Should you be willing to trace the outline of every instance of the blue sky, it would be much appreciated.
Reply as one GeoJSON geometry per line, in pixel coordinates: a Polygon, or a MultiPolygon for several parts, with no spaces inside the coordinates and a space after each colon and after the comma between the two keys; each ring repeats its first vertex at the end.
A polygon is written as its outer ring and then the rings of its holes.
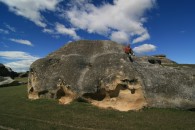
{"type": "Polygon", "coordinates": [[[95,40],[112,40],[122,44],[130,43],[137,55],[142,55],[165,54],[169,58],[179,63],[195,64],[195,43],[195,25],[194,27],[195,19],[195,0],[111,0],[84,0],[39,0],[0,0],[0,62],[10,67],[16,71],[26,71],[32,62],[39,58],[41,58],[58,49],[68,42],[84,39],[95,40]]]}

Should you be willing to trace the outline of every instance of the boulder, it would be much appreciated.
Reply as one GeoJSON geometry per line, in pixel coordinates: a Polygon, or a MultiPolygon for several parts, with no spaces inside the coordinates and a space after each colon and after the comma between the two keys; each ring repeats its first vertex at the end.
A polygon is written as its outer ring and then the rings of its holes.
{"type": "Polygon", "coordinates": [[[155,55],[151,56],[146,56],[136,57],[136,59],[135,60],[139,62],[140,62],[144,63],[142,62],[148,63],[148,62],[152,64],[156,64],[167,65],[176,65],[177,67],[177,63],[165,57],[167,56],[164,55],[155,55]]]}
{"type": "Polygon", "coordinates": [[[155,55],[151,56],[154,57],[161,61],[162,64],[178,64],[176,62],[171,60],[166,57],[166,55],[161,54],[159,55],[155,55]]]}
{"type": "Polygon", "coordinates": [[[10,77],[4,77],[0,76],[0,87],[3,87],[16,86],[21,84],[19,82],[14,80],[10,77]]]}
{"type": "Polygon", "coordinates": [[[134,110],[138,110],[144,107],[175,108],[188,109],[195,108],[195,71],[190,71],[183,68],[179,70],[169,66],[165,66],[158,64],[151,64],[148,60],[150,56],[141,57],[132,56],[133,62],[130,61],[128,56],[123,51],[123,45],[110,41],[96,41],[83,40],[74,42],[67,44],[58,50],[41,59],[37,60],[31,65],[28,80],[28,99],[52,98],[59,99],[60,104],[67,104],[75,100],[80,100],[85,101],[102,108],[110,108],[122,111],[134,110]]]}
{"type": "Polygon", "coordinates": [[[12,69],[8,67],[7,67],[0,63],[0,76],[7,77],[11,77],[12,79],[18,76],[17,72],[12,71],[12,69]]]}

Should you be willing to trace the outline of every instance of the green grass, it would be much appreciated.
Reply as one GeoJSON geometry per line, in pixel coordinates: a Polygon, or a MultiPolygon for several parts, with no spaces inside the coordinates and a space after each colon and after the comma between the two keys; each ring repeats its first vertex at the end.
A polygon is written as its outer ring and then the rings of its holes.
{"type": "Polygon", "coordinates": [[[3,127],[7,127],[16,129],[39,130],[50,130],[63,129],[61,130],[81,129],[85,130],[90,129],[108,129],[112,130],[133,129],[165,129],[165,130],[169,129],[190,130],[195,129],[195,112],[189,111],[185,111],[173,109],[145,109],[139,112],[135,112],[131,111],[127,112],[121,112],[113,110],[106,110],[97,108],[89,104],[80,102],[74,102],[69,105],[59,105],[56,100],[38,100],[32,101],[27,98],[27,90],[25,85],[20,86],[0,88],[0,129],[3,127]]]}
{"type": "Polygon", "coordinates": [[[23,77],[23,78],[16,77],[14,80],[21,82],[27,82],[28,81],[27,77],[23,77]]]}

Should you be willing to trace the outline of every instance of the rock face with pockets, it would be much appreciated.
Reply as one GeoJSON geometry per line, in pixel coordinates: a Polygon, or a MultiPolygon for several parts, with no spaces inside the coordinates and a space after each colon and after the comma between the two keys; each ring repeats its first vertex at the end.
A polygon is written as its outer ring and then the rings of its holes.
{"type": "Polygon", "coordinates": [[[133,62],[130,62],[129,58],[123,51],[123,45],[110,41],[94,41],[83,40],[75,42],[67,44],[58,50],[50,54],[44,58],[38,60],[33,63],[30,68],[28,83],[28,96],[30,99],[49,98],[59,99],[60,104],[67,104],[75,100],[83,100],[102,108],[111,108],[122,111],[134,110],[138,110],[144,107],[178,108],[186,109],[195,108],[195,71],[192,69],[185,69],[185,67],[180,69],[169,66],[163,66],[164,62],[177,65],[176,63],[169,60],[165,57],[158,58],[157,56],[133,57],[133,62]],[[154,64],[152,59],[152,58],[154,59],[154,64]]]}

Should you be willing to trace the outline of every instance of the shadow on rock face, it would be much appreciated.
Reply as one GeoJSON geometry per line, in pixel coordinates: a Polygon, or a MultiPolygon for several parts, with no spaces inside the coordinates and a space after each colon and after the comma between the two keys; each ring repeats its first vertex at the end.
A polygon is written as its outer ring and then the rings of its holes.
{"type": "Polygon", "coordinates": [[[144,97],[141,85],[137,80],[122,80],[122,83],[118,84],[114,90],[110,90],[106,91],[105,89],[101,89],[95,93],[87,93],[82,96],[92,104],[101,108],[109,109],[107,108],[115,109],[120,111],[137,110],[141,109],[142,108],[147,105],[146,101],[144,97]]]}
{"type": "Polygon", "coordinates": [[[156,58],[151,58],[147,60],[149,61],[148,62],[152,64],[159,64],[160,65],[161,64],[161,60],[156,58]]]}
{"type": "Polygon", "coordinates": [[[89,99],[98,100],[96,101],[101,101],[106,97],[106,93],[105,89],[101,89],[99,90],[95,93],[87,93],[83,94],[83,97],[89,99]]]}
{"type": "Polygon", "coordinates": [[[192,108],[188,109],[188,111],[190,111],[195,112],[195,108],[192,108]]]}
{"type": "Polygon", "coordinates": [[[56,98],[59,99],[64,96],[65,96],[65,93],[62,87],[57,91],[56,96],[56,98]]]}

